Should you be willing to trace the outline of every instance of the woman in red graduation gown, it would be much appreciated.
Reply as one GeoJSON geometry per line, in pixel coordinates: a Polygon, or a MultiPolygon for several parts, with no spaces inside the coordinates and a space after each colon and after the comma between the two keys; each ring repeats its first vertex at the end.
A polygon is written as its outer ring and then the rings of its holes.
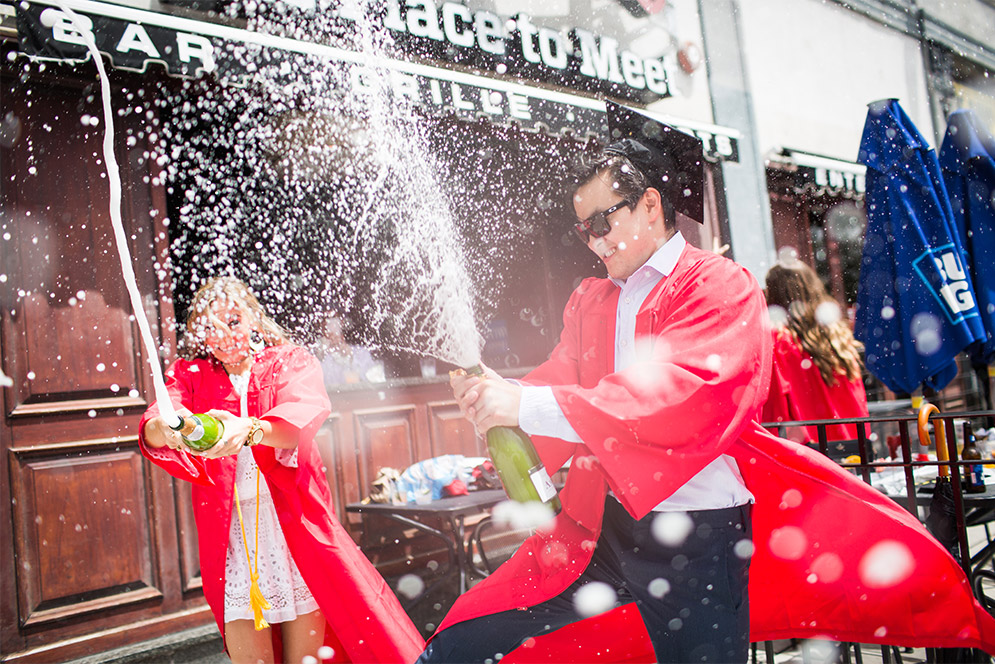
{"type": "Polygon", "coordinates": [[[335,518],[328,486],[313,435],[331,410],[318,362],[308,351],[290,343],[245,285],[232,277],[211,280],[198,291],[190,306],[184,341],[187,358],[179,360],[169,369],[167,385],[173,406],[180,415],[207,412],[224,422],[224,439],[203,454],[190,451],[152,404],[141,422],[140,443],[143,454],[175,477],[191,482],[204,592],[234,662],[300,661],[306,655],[316,656],[323,643],[334,650],[334,661],[394,662],[414,660],[424,643],[387,584],[335,518]],[[265,602],[252,602],[249,595],[258,588],[265,602]],[[281,625],[278,638],[269,623],[281,625]]]}
{"type": "MultiPolygon", "coordinates": [[[[861,344],[855,340],[846,318],[840,315],[840,306],[827,292],[817,273],[806,264],[798,260],[775,263],[766,276],[767,300],[774,325],[773,369],[770,392],[761,417],[763,422],[812,420],[859,417],[868,416],[866,394],[862,379],[861,344]]],[[[857,424],[849,423],[826,426],[827,440],[852,440],[858,437],[857,424]]],[[[798,442],[816,442],[818,438],[817,426],[788,429],[787,437],[798,442]]]]}

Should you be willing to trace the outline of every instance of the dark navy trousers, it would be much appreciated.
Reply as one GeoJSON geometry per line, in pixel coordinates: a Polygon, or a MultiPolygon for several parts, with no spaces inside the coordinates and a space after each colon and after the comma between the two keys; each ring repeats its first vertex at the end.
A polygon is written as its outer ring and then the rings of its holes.
{"type": "Polygon", "coordinates": [[[582,619],[574,607],[574,594],[586,584],[596,581],[610,585],[619,596],[615,606],[635,602],[651,639],[658,663],[746,663],[748,655],[749,639],[748,574],[752,546],[744,541],[751,538],[750,505],[686,513],[694,523],[689,536],[680,545],[670,546],[661,543],[651,534],[655,512],[639,520],[633,519],[615,498],[608,496],[602,531],[591,561],[582,575],[561,594],[526,610],[505,611],[458,623],[436,634],[418,660],[419,664],[437,663],[460,664],[495,662],[531,637],[545,634],[582,619]]]}

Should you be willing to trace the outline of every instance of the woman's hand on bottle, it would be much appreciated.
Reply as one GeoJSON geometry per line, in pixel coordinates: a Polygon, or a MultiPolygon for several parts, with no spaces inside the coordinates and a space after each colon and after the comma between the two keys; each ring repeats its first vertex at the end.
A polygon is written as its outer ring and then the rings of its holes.
{"type": "MultiPolygon", "coordinates": [[[[146,445],[152,448],[158,448],[167,447],[174,450],[187,449],[179,432],[172,429],[161,414],[148,420],[144,427],[144,437],[146,445]]],[[[179,408],[175,410],[176,414],[184,417],[192,413],[184,408],[179,408]]]]}
{"type": "Polygon", "coordinates": [[[224,426],[224,433],[221,440],[210,448],[196,454],[208,458],[218,458],[238,454],[248,441],[248,435],[253,421],[249,418],[242,418],[224,410],[212,410],[206,412],[221,421],[224,426]]]}

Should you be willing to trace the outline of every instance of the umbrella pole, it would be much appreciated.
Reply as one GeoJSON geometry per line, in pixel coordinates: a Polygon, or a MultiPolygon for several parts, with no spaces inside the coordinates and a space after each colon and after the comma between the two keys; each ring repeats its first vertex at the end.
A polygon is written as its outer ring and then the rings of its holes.
{"type": "MultiPolygon", "coordinates": [[[[934,521],[931,531],[956,558],[955,547],[959,552],[959,561],[968,578],[972,578],[970,568],[970,557],[967,540],[964,509],[960,477],[960,467],[955,463],[958,458],[955,429],[952,420],[937,419],[934,423],[936,453],[938,466],[938,476],[934,490],[934,497],[930,504],[931,516],[933,510],[942,507],[942,494],[952,498],[954,523],[952,535],[943,523],[934,521]]],[[[918,413],[918,431],[921,444],[928,446],[931,442],[928,430],[929,417],[940,412],[934,404],[924,403],[918,413]]]]}
{"type": "Polygon", "coordinates": [[[970,565],[970,554],[966,530],[965,508],[963,502],[961,475],[962,468],[956,463],[959,459],[956,432],[953,420],[949,419],[940,423],[946,430],[946,442],[949,459],[954,462],[950,465],[952,480],[958,540],[960,552],[961,564],[969,580],[973,578],[970,565]]]}

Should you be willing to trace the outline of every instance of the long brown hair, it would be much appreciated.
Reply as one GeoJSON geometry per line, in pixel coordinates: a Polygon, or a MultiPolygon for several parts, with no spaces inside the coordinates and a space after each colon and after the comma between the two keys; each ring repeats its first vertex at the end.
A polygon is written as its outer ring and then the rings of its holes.
{"type": "Polygon", "coordinates": [[[767,302],[770,307],[782,307],[786,314],[786,327],[811,357],[825,382],[831,386],[836,384],[836,374],[843,372],[849,380],[860,378],[862,364],[860,354],[864,346],[854,338],[847,319],[843,316],[827,316],[822,305],[835,306],[839,312],[839,305],[827,292],[823,283],[816,272],[806,264],[798,260],[778,262],[769,271],[766,277],[767,302]]]}
{"type": "Polygon", "coordinates": [[[188,310],[183,340],[179,351],[181,356],[187,359],[210,356],[204,340],[204,326],[200,320],[215,318],[211,307],[218,300],[227,300],[252,316],[251,326],[261,342],[267,346],[278,345],[290,341],[288,334],[281,326],[271,319],[247,285],[235,277],[215,277],[206,281],[195,293],[188,310]]]}

